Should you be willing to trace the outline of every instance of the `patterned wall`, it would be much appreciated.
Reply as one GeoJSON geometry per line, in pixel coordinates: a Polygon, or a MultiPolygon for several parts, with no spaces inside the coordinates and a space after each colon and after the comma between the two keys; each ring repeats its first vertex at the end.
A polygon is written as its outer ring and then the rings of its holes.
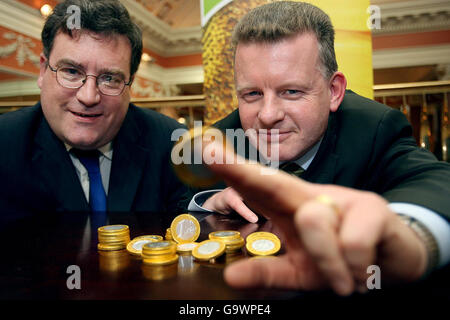
{"type": "Polygon", "coordinates": [[[204,116],[205,125],[211,124],[227,115],[237,107],[237,101],[234,90],[233,55],[233,51],[231,45],[231,37],[232,31],[238,20],[251,9],[271,1],[263,0],[235,0],[224,7],[214,15],[203,29],[202,43],[203,47],[204,87],[205,100],[206,108],[204,116]]]}

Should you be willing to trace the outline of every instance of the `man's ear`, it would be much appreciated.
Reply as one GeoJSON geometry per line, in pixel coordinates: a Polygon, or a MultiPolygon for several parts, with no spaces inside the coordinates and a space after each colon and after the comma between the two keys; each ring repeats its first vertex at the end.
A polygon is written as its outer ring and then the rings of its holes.
{"type": "Polygon", "coordinates": [[[347,83],[347,81],[343,73],[338,71],[333,74],[329,81],[330,99],[330,111],[333,112],[337,111],[338,108],[342,101],[344,97],[347,83]]]}
{"type": "Polygon", "coordinates": [[[47,58],[45,57],[44,53],[41,53],[40,56],[40,73],[37,82],[38,86],[42,89],[43,79],[44,76],[47,68],[48,62],[47,58]]]}

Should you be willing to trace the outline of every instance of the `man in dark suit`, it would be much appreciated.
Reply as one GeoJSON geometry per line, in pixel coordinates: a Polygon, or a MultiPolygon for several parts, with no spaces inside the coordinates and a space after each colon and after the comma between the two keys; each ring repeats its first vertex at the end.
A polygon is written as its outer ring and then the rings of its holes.
{"type": "Polygon", "coordinates": [[[69,0],[58,4],[46,21],[42,34],[44,50],[40,57],[40,74],[37,82],[41,90],[41,100],[34,106],[0,116],[0,176],[1,180],[0,209],[3,214],[10,213],[89,211],[107,212],[142,211],[174,214],[184,211],[188,200],[187,189],[175,176],[170,165],[171,135],[174,130],[183,126],[172,119],[153,111],[144,110],[130,104],[130,88],[139,65],[142,52],[142,35],[137,25],[132,22],[127,11],[119,1],[113,0],[90,1],[86,0],[69,0]],[[79,8],[79,27],[72,16],[75,11],[73,5],[79,8]],[[86,157],[94,160],[94,170],[87,162],[86,157]],[[101,196],[99,201],[92,193],[95,189],[101,196]]]}
{"type": "Polygon", "coordinates": [[[339,294],[347,295],[356,290],[365,291],[368,267],[375,264],[381,268],[384,281],[413,281],[450,261],[450,184],[450,166],[436,160],[432,154],[416,146],[408,122],[400,112],[366,99],[346,89],[346,77],[338,71],[334,50],[334,31],[330,19],[323,11],[307,3],[282,1],[268,4],[253,10],[238,23],[233,34],[236,92],[240,108],[214,125],[222,129],[241,129],[257,133],[249,139],[252,146],[261,149],[261,141],[270,151],[275,147],[276,153],[262,153],[270,161],[279,160],[282,166],[295,167],[298,178],[284,173],[263,174],[260,165],[211,163],[210,168],[229,185],[224,191],[198,194],[189,205],[192,210],[197,207],[225,214],[235,211],[251,222],[259,220],[255,212],[270,218],[281,229],[286,241],[286,254],[275,259],[242,261],[230,266],[225,272],[226,281],[236,287],[260,286],[311,289],[330,287],[339,294]]]}

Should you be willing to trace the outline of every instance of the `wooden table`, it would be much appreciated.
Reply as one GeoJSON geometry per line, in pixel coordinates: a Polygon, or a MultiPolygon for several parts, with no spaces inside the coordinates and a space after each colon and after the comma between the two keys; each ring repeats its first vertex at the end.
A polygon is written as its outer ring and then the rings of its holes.
{"type": "MultiPolygon", "coordinates": [[[[119,252],[98,252],[97,246],[96,230],[90,230],[86,214],[79,213],[51,214],[2,222],[1,237],[3,248],[0,278],[0,299],[5,300],[13,299],[100,300],[165,300],[177,303],[177,307],[171,308],[171,312],[179,311],[178,306],[186,305],[185,300],[194,300],[197,304],[241,300],[258,300],[260,304],[282,304],[282,308],[295,308],[334,303],[366,303],[370,305],[374,302],[389,303],[399,299],[412,302],[416,300],[433,297],[433,301],[450,301],[448,293],[450,285],[448,268],[438,273],[424,282],[387,288],[382,283],[382,289],[365,295],[355,294],[346,298],[339,298],[330,291],[316,292],[306,292],[290,290],[260,289],[238,290],[232,288],[225,283],[223,277],[224,266],[236,260],[248,257],[244,248],[239,255],[230,255],[217,259],[215,263],[197,262],[190,256],[181,256],[177,264],[160,267],[145,266],[140,259],[129,254],[126,250],[119,252]],[[69,289],[75,283],[71,277],[75,274],[73,268],[80,268],[80,288],[69,289]]],[[[264,221],[258,224],[250,224],[235,216],[193,214],[200,220],[201,232],[198,241],[206,240],[210,232],[220,230],[239,230],[243,237],[254,231],[273,231],[270,221],[264,221]]],[[[110,216],[110,224],[125,224],[129,226],[131,238],[143,235],[156,234],[164,236],[173,217],[167,218],[154,214],[115,213],[110,216]]]]}

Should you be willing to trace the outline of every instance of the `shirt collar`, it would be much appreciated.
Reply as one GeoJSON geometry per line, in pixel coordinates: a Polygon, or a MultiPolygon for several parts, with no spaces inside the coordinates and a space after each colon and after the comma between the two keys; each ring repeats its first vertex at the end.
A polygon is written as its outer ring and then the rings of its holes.
{"type": "Polygon", "coordinates": [[[319,141],[302,156],[299,158],[293,161],[305,170],[307,170],[309,166],[313,160],[320,146],[323,139],[323,136],[319,141]]]}
{"type": "MultiPolygon", "coordinates": [[[[110,160],[112,160],[112,150],[113,152],[112,146],[112,142],[110,142],[105,145],[99,148],[98,149],[99,152],[105,157],[110,160]]],[[[64,143],[66,150],[69,151],[74,148],[75,147],[73,147],[66,143],[64,143]]]]}

